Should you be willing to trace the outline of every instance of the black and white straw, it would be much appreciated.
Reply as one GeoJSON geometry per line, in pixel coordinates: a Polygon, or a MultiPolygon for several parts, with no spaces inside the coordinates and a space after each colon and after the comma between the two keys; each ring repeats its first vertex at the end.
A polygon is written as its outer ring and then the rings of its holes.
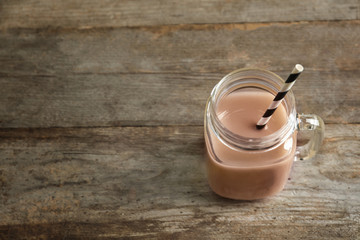
{"type": "Polygon", "coordinates": [[[298,64],[297,63],[289,76],[285,82],[285,83],[280,91],[278,92],[273,101],[268,108],[262,117],[258,122],[256,126],[257,129],[261,129],[264,128],[277,108],[281,103],[287,93],[291,88],[294,84],[298,76],[302,73],[304,69],[302,65],[298,64]]]}

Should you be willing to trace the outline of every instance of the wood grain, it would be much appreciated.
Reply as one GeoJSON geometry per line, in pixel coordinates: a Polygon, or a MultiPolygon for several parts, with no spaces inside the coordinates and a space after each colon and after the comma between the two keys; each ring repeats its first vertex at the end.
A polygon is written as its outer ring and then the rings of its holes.
{"type": "Polygon", "coordinates": [[[360,125],[331,124],[327,126],[326,137],[320,154],[310,161],[296,162],[291,177],[284,191],[274,197],[259,201],[232,201],[221,198],[212,193],[207,184],[203,163],[204,144],[202,126],[157,127],[34,129],[0,130],[0,220],[0,237],[13,239],[37,237],[74,238],[105,238],[188,239],[189,237],[207,239],[237,239],[245,236],[250,239],[266,238],[271,239],[287,238],[328,239],[356,239],[360,232],[360,207],[359,203],[360,165],[358,160],[360,155],[360,125]]]}
{"type": "Polygon", "coordinates": [[[201,125],[204,106],[212,87],[227,73],[240,67],[262,67],[273,71],[285,78],[296,62],[305,65],[305,71],[294,88],[299,112],[316,113],[323,117],[326,123],[358,123],[360,118],[360,101],[359,97],[360,81],[358,81],[360,57],[360,21],[333,23],[261,24],[253,29],[244,29],[245,24],[224,25],[157,27],[126,29],[103,29],[74,31],[50,30],[13,30],[0,34],[0,85],[0,116],[0,127],[8,128],[25,127],[60,127],[142,125],[201,125]]]}
{"type": "Polygon", "coordinates": [[[85,2],[80,0],[53,1],[39,0],[2,0],[0,4],[0,29],[19,28],[39,28],[50,27],[73,28],[112,27],[144,26],[178,24],[238,23],[249,22],[267,22],[329,20],[352,20],[359,19],[359,0],[338,1],[330,0],[323,1],[319,0],[313,1],[309,0],[301,1],[292,0],[288,1],[275,0],[271,1],[248,1],[244,0],[238,1],[204,0],[197,1],[185,0],[181,1],[169,0],[152,0],[118,1],[107,0],[103,1],[89,0],[85,2]]]}
{"type": "Polygon", "coordinates": [[[359,82],[360,47],[360,0],[335,1],[331,0],[280,1],[160,0],[109,1],[81,0],[48,1],[41,0],[0,0],[0,239],[262,239],[359,239],[360,233],[360,113],[359,82]],[[217,196],[208,188],[204,163],[203,114],[205,103],[213,86],[226,74],[241,67],[259,67],[271,70],[285,78],[296,63],[304,64],[305,70],[294,87],[298,112],[319,114],[326,122],[326,136],[320,152],[313,160],[296,162],[284,191],[273,197],[257,201],[232,201],[217,196]]]}
{"type": "Polygon", "coordinates": [[[329,74],[335,74],[344,71],[357,71],[360,60],[360,20],[350,21],[315,23],[255,23],[251,25],[243,24],[185,25],[111,29],[106,28],[100,29],[80,30],[42,29],[34,30],[14,29],[0,33],[1,52],[0,59],[2,65],[1,72],[2,76],[36,76],[80,74],[143,73],[225,73],[241,67],[249,67],[253,66],[264,67],[277,72],[286,71],[296,63],[300,62],[305,66],[307,71],[325,72],[329,74]]]}

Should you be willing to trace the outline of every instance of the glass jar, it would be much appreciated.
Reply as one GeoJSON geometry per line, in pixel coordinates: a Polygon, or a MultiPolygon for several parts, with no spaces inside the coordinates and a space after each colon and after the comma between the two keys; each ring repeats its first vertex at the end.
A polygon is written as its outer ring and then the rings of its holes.
{"type": "MultiPolygon", "coordinates": [[[[214,87],[208,100],[205,111],[204,131],[207,153],[206,162],[209,185],[215,193],[224,197],[234,199],[250,200],[268,197],[280,192],[284,187],[289,176],[293,161],[297,158],[301,160],[313,157],[320,147],[324,134],[324,124],[321,118],[315,115],[296,114],[294,93],[290,90],[283,100],[282,105],[285,120],[283,126],[267,135],[249,137],[226,126],[222,121],[217,111],[220,103],[230,94],[237,92],[242,98],[242,103],[250,105],[254,101],[246,103],[247,98],[240,95],[252,91],[256,91],[270,93],[273,98],[283,85],[285,81],[272,72],[260,69],[239,69],[228,74],[214,87]],[[307,143],[302,146],[297,146],[297,135],[298,131],[310,131],[311,135],[307,143]]],[[[255,101],[263,101],[260,97],[255,101]]],[[[272,102],[266,102],[266,107],[272,102]]],[[[265,112],[266,108],[261,111],[265,112]]]]}

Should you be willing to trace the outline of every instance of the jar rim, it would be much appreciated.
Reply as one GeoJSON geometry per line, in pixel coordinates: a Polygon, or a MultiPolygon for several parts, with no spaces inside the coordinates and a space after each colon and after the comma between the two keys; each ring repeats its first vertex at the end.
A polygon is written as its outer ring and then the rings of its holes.
{"type": "Polygon", "coordinates": [[[241,86],[240,81],[247,83],[249,87],[256,82],[259,86],[265,86],[272,88],[273,91],[279,91],[284,83],[284,80],[276,74],[270,71],[258,68],[242,68],[231,72],[223,77],[215,86],[212,91],[207,106],[207,117],[211,127],[214,132],[220,140],[229,147],[233,149],[256,150],[273,148],[281,144],[293,133],[296,128],[296,121],[295,98],[293,92],[290,90],[287,94],[284,99],[288,120],[286,124],[276,131],[266,136],[250,138],[239,135],[226,128],[220,120],[216,112],[216,105],[218,100],[227,92],[230,92],[225,87],[232,84],[235,90],[237,86],[241,86]],[[252,78],[246,82],[244,80],[252,78]]]}

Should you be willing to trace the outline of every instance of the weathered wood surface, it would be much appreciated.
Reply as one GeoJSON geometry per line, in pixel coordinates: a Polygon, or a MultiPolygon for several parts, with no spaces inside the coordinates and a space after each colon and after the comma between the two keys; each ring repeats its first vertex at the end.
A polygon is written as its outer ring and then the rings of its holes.
{"type": "Polygon", "coordinates": [[[360,124],[360,83],[359,79],[360,51],[360,0],[336,1],[256,1],[173,1],[150,0],[134,1],[88,1],[0,0],[0,239],[92,239],[96,238],[149,239],[360,239],[360,124]],[[299,112],[316,113],[323,117],[326,123],[326,137],[320,153],[313,160],[295,163],[295,168],[284,191],[274,197],[258,201],[232,201],[221,198],[212,193],[207,184],[203,163],[204,144],[202,127],[205,102],[212,88],[225,73],[241,67],[263,67],[286,77],[295,63],[302,63],[306,69],[294,88],[299,112]]]}
{"type": "Polygon", "coordinates": [[[359,81],[360,49],[360,21],[346,22],[273,24],[260,24],[252,29],[246,29],[244,24],[227,25],[185,26],[170,26],[128,29],[116,29],[56,31],[11,30],[0,35],[0,100],[1,127],[65,127],[143,125],[202,124],[203,112],[206,100],[212,88],[226,73],[241,67],[261,67],[272,70],[285,78],[294,64],[301,63],[307,68],[293,90],[297,97],[297,104],[300,112],[316,113],[323,117],[326,123],[359,123],[360,115],[359,81]]]}
{"type": "Polygon", "coordinates": [[[242,236],[248,239],[282,239],[295,237],[299,239],[358,239],[360,228],[360,161],[360,124],[329,124],[327,128],[326,137],[320,154],[313,160],[296,162],[291,178],[284,191],[272,198],[253,202],[231,201],[215,196],[208,187],[203,169],[203,154],[204,144],[202,126],[96,128],[22,129],[0,130],[0,156],[2,157],[0,169],[1,203],[0,208],[1,217],[0,237],[14,239],[21,237],[54,236],[58,238],[119,237],[154,239],[190,239],[238,239],[242,236]]]}
{"type": "Polygon", "coordinates": [[[206,0],[195,1],[191,0],[178,1],[174,0],[151,0],[117,1],[105,0],[101,1],[93,0],[84,1],[80,0],[51,1],[43,0],[1,0],[0,5],[0,29],[15,28],[29,28],[58,27],[75,28],[141,26],[177,24],[188,24],[262,22],[297,21],[332,20],[352,20],[359,19],[360,4],[358,0],[335,1],[331,0],[312,0],[298,1],[294,0],[286,1],[277,0],[269,1],[250,1],[242,0],[238,1],[206,0]]]}

